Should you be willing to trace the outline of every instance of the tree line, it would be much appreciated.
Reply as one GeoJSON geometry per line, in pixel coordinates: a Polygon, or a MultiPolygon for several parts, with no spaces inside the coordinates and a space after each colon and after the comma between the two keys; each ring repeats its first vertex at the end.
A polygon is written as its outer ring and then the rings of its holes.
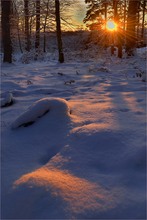
{"type": "MultiPolygon", "coordinates": [[[[78,0],[1,0],[1,19],[2,35],[3,61],[11,63],[12,61],[12,53],[14,46],[14,38],[17,43],[22,54],[25,51],[29,52],[33,48],[35,48],[36,54],[36,60],[40,45],[40,36],[43,35],[43,51],[46,52],[46,33],[52,31],[56,31],[57,35],[57,41],[59,56],[59,60],[61,63],[64,62],[64,57],[62,45],[61,27],[61,23],[68,27],[72,27],[71,19],[68,12],[74,5],[78,0]],[[25,40],[22,43],[22,38],[25,40]]],[[[146,7],[146,0],[85,0],[85,4],[87,5],[87,9],[85,17],[83,21],[85,23],[89,30],[93,30],[102,31],[106,34],[106,21],[113,19],[118,25],[118,29],[115,35],[118,47],[118,55],[121,59],[122,55],[122,45],[125,44],[128,55],[133,55],[133,51],[135,46],[138,39],[143,40],[144,36],[145,28],[145,14],[147,10],[146,7]]],[[[108,36],[104,37],[105,45],[107,45],[107,38],[108,36]]],[[[112,45],[112,55],[114,52],[114,48],[112,45]]]]}
{"type": "Polygon", "coordinates": [[[62,46],[61,27],[61,19],[64,26],[70,25],[70,16],[67,17],[65,10],[67,13],[69,9],[69,5],[71,5],[76,1],[70,0],[1,0],[1,16],[2,38],[2,47],[4,56],[2,61],[12,63],[12,52],[15,45],[16,40],[19,45],[19,48],[22,54],[25,51],[29,52],[34,47],[36,51],[36,60],[37,58],[37,52],[40,47],[40,38],[42,32],[43,34],[43,51],[46,52],[46,33],[50,31],[56,31],[57,35],[57,39],[59,55],[59,61],[64,63],[64,58],[62,46]],[[24,42],[22,42],[22,38],[24,38],[24,42]]]}
{"type": "MultiPolygon", "coordinates": [[[[138,40],[143,43],[144,39],[145,27],[145,14],[147,11],[146,4],[147,6],[147,1],[145,0],[84,0],[87,5],[87,10],[86,15],[84,19],[84,21],[89,29],[94,30],[98,30],[102,29],[103,26],[106,32],[106,21],[111,19],[115,21],[118,25],[118,29],[116,33],[115,34],[117,38],[118,51],[118,55],[121,59],[122,55],[122,44],[126,44],[126,51],[129,55],[133,55],[134,51],[133,50],[138,40]]],[[[112,54],[113,52],[113,47],[112,49],[112,54]]]]}

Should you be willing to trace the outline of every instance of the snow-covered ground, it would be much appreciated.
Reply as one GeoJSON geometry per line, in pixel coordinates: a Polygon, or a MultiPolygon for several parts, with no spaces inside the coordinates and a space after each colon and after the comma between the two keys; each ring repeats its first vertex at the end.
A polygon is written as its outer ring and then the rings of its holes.
{"type": "Polygon", "coordinates": [[[146,219],[146,206],[145,202],[146,196],[146,88],[145,75],[146,67],[145,50],[139,49],[137,55],[133,58],[119,59],[112,57],[107,53],[90,60],[80,59],[67,61],[63,64],[59,64],[56,60],[45,62],[35,62],[28,64],[17,63],[10,65],[2,64],[1,79],[2,94],[1,99],[1,151],[2,179],[1,183],[2,213],[2,219],[146,219]]]}

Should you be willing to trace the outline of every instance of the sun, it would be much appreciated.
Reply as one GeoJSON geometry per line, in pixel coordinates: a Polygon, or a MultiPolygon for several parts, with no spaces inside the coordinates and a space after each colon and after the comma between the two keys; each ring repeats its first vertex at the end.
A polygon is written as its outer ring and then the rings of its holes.
{"type": "Polygon", "coordinates": [[[107,30],[112,31],[116,31],[117,29],[117,24],[113,21],[107,21],[106,26],[107,30]]]}

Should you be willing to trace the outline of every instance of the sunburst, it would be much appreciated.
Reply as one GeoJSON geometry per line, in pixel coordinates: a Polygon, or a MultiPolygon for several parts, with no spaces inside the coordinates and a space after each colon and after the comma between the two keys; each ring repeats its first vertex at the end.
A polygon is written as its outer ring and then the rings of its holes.
{"type": "Polygon", "coordinates": [[[110,21],[111,20],[107,21],[106,26],[107,30],[112,31],[116,31],[117,29],[117,24],[113,21],[112,20],[110,21]]]}

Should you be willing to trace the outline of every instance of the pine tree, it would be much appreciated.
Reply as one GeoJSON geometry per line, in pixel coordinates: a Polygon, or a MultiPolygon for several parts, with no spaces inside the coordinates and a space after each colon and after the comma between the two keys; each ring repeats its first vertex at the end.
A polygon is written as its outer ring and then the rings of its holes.
{"type": "Polygon", "coordinates": [[[104,22],[102,18],[103,14],[105,18],[105,20],[107,19],[107,15],[108,5],[110,5],[110,1],[108,0],[85,0],[85,3],[88,4],[87,9],[88,9],[86,13],[86,17],[84,19],[84,23],[88,23],[88,27],[93,26],[94,22],[96,26],[99,25],[100,25],[104,22]]]}

